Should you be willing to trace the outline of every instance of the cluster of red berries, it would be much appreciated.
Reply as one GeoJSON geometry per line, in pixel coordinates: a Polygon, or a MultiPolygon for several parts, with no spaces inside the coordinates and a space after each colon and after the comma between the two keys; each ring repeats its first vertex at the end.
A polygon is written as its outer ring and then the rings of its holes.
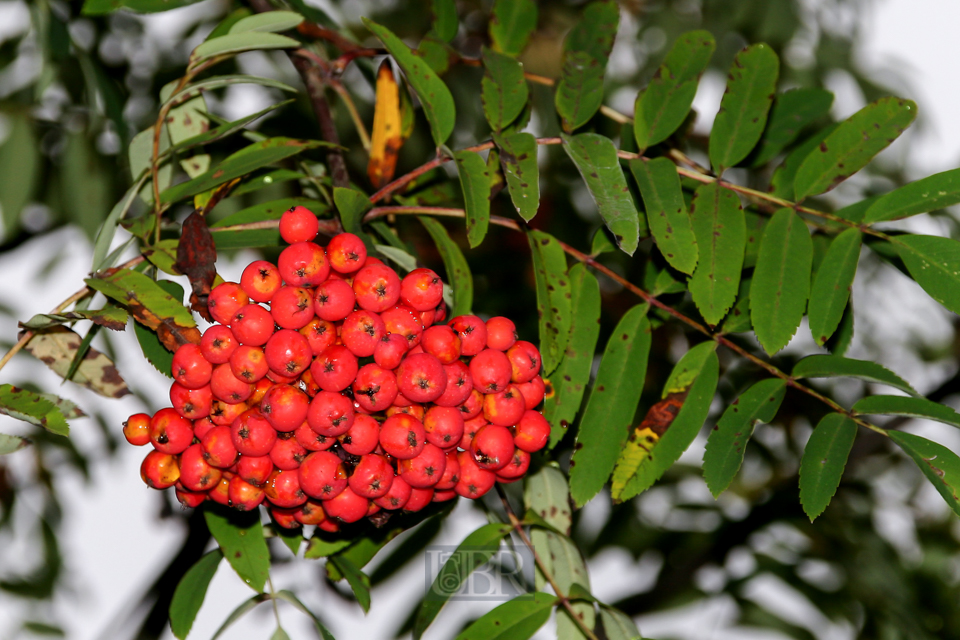
{"type": "Polygon", "coordinates": [[[459,316],[444,324],[443,282],[433,270],[418,267],[402,278],[376,257],[368,257],[362,240],[349,232],[335,236],[325,249],[314,242],[318,229],[316,216],[301,206],[284,213],[279,232],[290,245],[281,252],[277,265],[258,259],[244,269],[240,283],[225,282],[213,288],[207,304],[216,323],[205,331],[200,343],[179,347],[172,362],[171,408],[130,416],[123,429],[129,443],[153,446],[140,468],[143,481],[156,490],[175,486],[180,503],[193,507],[208,499],[243,510],[253,510],[266,499],[276,522],[285,528],[314,523],[328,532],[384,510],[418,511],[431,502],[483,496],[497,482],[514,482],[527,472],[531,455],[546,445],[551,427],[536,408],[544,397],[540,354],[532,343],[517,340],[514,323],[503,317],[459,316]]]}

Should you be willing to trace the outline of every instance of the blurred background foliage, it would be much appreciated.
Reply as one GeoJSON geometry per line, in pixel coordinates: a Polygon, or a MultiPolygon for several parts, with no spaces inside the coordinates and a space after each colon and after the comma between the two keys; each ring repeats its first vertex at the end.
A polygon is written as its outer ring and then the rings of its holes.
{"type": "MultiPolygon", "coordinates": [[[[811,526],[797,500],[797,474],[802,446],[816,418],[804,397],[789,394],[775,424],[759,428],[747,451],[744,467],[731,489],[714,502],[694,465],[677,464],[657,486],[631,501],[610,507],[606,494],[575,516],[574,537],[588,559],[608,552],[640,561],[633,594],[614,604],[633,616],[684,609],[720,597],[735,601],[739,624],[802,639],[841,629],[851,637],[893,639],[960,638],[960,555],[956,552],[960,528],[939,499],[925,500],[929,491],[911,461],[891,453],[872,433],[860,433],[834,504],[811,526]],[[883,524],[893,514],[899,517],[900,529],[883,524]]],[[[125,148],[135,134],[153,123],[160,87],[181,75],[189,53],[228,13],[245,7],[240,0],[207,0],[185,9],[149,17],[122,11],[105,16],[82,16],[82,0],[33,0],[0,2],[0,253],[73,224],[92,241],[102,220],[132,181],[125,148]]],[[[703,84],[722,87],[724,73],[737,51],[749,42],[768,42],[782,58],[781,88],[826,86],[840,77],[858,88],[865,102],[897,91],[862,73],[853,59],[861,16],[871,9],[868,0],[622,0],[621,28],[606,77],[606,104],[625,113],[679,33],[698,28],[710,30],[719,45],[703,84]]],[[[0,542],[29,539],[37,568],[18,574],[0,560],[0,591],[23,602],[24,633],[58,633],[47,604],[63,581],[65,569],[57,541],[64,535],[54,477],[69,468],[81,472],[112,455],[120,426],[101,421],[103,448],[81,453],[67,440],[42,434],[27,456],[33,456],[29,473],[10,474],[0,458],[0,542]],[[14,510],[16,500],[29,500],[31,510],[14,510]]],[[[493,226],[486,243],[466,253],[475,277],[477,312],[515,318],[522,336],[537,335],[533,280],[524,236],[493,226]]],[[[542,205],[534,225],[585,251],[599,223],[577,172],[558,147],[541,148],[542,205]]],[[[358,17],[369,16],[415,45],[431,26],[426,2],[413,0],[353,0],[323,4],[337,23],[360,42],[369,38],[358,17]]],[[[577,18],[582,2],[541,0],[538,30],[521,58],[527,71],[551,78],[559,76],[563,36],[577,18]]],[[[193,526],[182,550],[143,597],[134,637],[160,637],[165,625],[164,584],[168,593],[208,540],[193,526]]],[[[456,99],[457,125],[450,147],[461,148],[488,136],[476,89],[482,70],[454,63],[442,74],[456,99]]],[[[657,399],[661,382],[688,343],[682,327],[665,324],[655,334],[642,413],[657,399]]],[[[825,206],[838,206],[904,182],[905,167],[879,162],[829,197],[825,206]]],[[[344,102],[331,90],[328,95],[353,181],[367,192],[366,156],[344,102]]],[[[276,102],[272,89],[244,85],[207,100],[210,112],[231,120],[276,102]]],[[[266,134],[320,138],[309,104],[302,92],[297,101],[256,125],[266,134]]],[[[487,0],[458,0],[461,27],[456,50],[476,58],[486,37],[487,0]]],[[[285,54],[255,52],[226,64],[302,87],[285,54]]],[[[366,124],[372,121],[374,64],[361,59],[342,78],[366,124]]],[[[941,371],[956,371],[955,348],[951,343],[931,344],[920,335],[903,338],[917,363],[935,362],[941,371]]],[[[560,133],[550,88],[531,84],[534,107],[531,129],[543,137],[560,133]]],[[[415,133],[400,152],[399,176],[433,155],[426,121],[418,111],[415,133]]],[[[398,220],[398,232],[424,264],[441,270],[440,256],[420,226],[413,220],[398,220]]],[[[609,280],[601,280],[604,313],[600,345],[633,298],[609,280]]],[[[218,218],[256,202],[298,195],[295,181],[226,200],[215,210],[218,218]]],[[[900,357],[869,337],[876,318],[865,317],[857,328],[859,356],[882,361],[900,357]]],[[[756,372],[739,363],[719,389],[727,405],[756,372]]],[[[921,389],[941,403],[960,390],[955,376],[921,389]]],[[[634,282],[642,282],[643,272],[618,252],[604,260],[634,282]]],[[[868,287],[884,285],[877,258],[868,252],[860,267],[868,287]]],[[[689,154],[703,159],[707,141],[692,121],[689,154]]],[[[591,127],[617,140],[620,124],[598,114],[591,127]]],[[[512,215],[510,202],[503,194],[494,200],[492,214],[512,215]]],[[[750,186],[764,186],[770,176],[738,170],[750,186]]],[[[157,498],[166,517],[190,518],[163,498],[157,498]]],[[[460,189],[439,188],[441,203],[456,203],[460,189]]],[[[59,252],[52,251],[44,273],[56,273],[59,252]]],[[[905,84],[892,73],[884,77],[903,93],[905,84]]],[[[569,437],[558,449],[561,460],[569,456],[569,437]]],[[[452,234],[465,247],[462,228],[454,224],[452,234]]],[[[668,302],[682,306],[682,293],[668,302]]],[[[14,336],[0,338],[7,348],[14,336]]]]}

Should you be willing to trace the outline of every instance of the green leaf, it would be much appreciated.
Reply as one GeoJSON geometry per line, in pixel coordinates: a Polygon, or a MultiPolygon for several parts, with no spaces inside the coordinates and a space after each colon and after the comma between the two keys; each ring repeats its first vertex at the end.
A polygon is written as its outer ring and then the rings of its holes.
{"type": "Polygon", "coordinates": [[[536,285],[539,323],[540,348],[542,359],[542,375],[549,375],[557,368],[566,348],[569,338],[571,322],[571,305],[570,282],[566,272],[567,268],[566,258],[562,248],[553,236],[537,230],[529,230],[528,241],[531,249],[536,285]]]}
{"type": "Polygon", "coordinates": [[[518,117],[526,105],[528,97],[528,91],[521,63],[514,58],[483,47],[482,58],[485,71],[481,86],[481,99],[485,116],[493,130],[499,132],[518,117]]]}
{"type": "Polygon", "coordinates": [[[493,7],[492,14],[489,24],[489,32],[492,44],[494,50],[510,55],[518,55],[524,48],[532,33],[536,30],[538,15],[538,9],[535,0],[496,0],[493,7]]]}
{"type": "Polygon", "coordinates": [[[243,209],[217,221],[210,225],[211,231],[230,226],[275,220],[279,220],[286,211],[295,206],[303,206],[315,214],[324,213],[328,210],[326,205],[318,201],[302,197],[292,197],[264,202],[243,209]]]}
{"type": "Polygon", "coordinates": [[[817,344],[822,346],[838,327],[850,296],[851,287],[856,273],[861,248],[862,234],[859,230],[851,228],[838,235],[832,242],[815,276],[811,290],[808,315],[810,330],[817,344]]]}
{"type": "Polygon", "coordinates": [[[750,293],[751,320],[758,339],[766,352],[771,355],[781,350],[790,341],[800,324],[806,307],[809,294],[813,252],[813,244],[804,221],[790,209],[785,208],[777,211],[766,226],[761,242],[750,293]]]}
{"type": "Polygon", "coordinates": [[[917,108],[914,102],[894,97],[884,97],[869,104],[843,122],[805,158],[797,171],[794,183],[796,201],[831,190],[841,182],[864,167],[875,155],[884,149],[910,125],[916,116],[917,108]]]}
{"type": "Polygon", "coordinates": [[[534,134],[520,132],[502,136],[495,136],[495,141],[500,151],[500,161],[506,181],[510,197],[520,217],[529,222],[537,214],[540,199],[539,170],[537,159],[538,146],[534,134]]]}
{"type": "Polygon", "coordinates": [[[877,395],[863,398],[854,404],[852,410],[859,414],[870,414],[893,415],[934,420],[960,428],[960,414],[951,408],[922,397],[911,397],[887,395],[877,395]]]}
{"type": "Polygon", "coordinates": [[[696,268],[688,284],[694,302],[709,325],[714,326],[720,322],[736,300],[746,243],[746,224],[738,196],[730,190],[722,188],[715,183],[701,185],[695,193],[690,209],[690,220],[695,235],[699,256],[696,268]]]}
{"type": "Polygon", "coordinates": [[[564,52],[582,51],[601,62],[601,66],[605,66],[608,58],[613,47],[619,24],[619,4],[614,0],[594,0],[585,6],[582,13],[564,39],[564,52]]]}
{"type": "MultiPolygon", "coordinates": [[[[694,440],[706,420],[717,385],[719,373],[719,361],[715,353],[716,343],[711,341],[697,346],[678,362],[671,377],[677,376],[680,384],[695,372],[696,378],[688,385],[689,390],[681,408],[667,429],[651,449],[647,449],[641,437],[633,438],[621,452],[611,482],[612,497],[616,500],[627,500],[651,487],[679,458],[694,440]],[[693,366],[703,358],[703,364],[699,369],[686,363],[689,358],[693,366]]],[[[663,393],[671,389],[668,382],[663,393]]]]}
{"type": "Polygon", "coordinates": [[[191,61],[193,65],[217,56],[230,56],[247,51],[296,48],[302,45],[295,39],[277,34],[259,32],[232,33],[205,41],[195,48],[191,55],[191,61]]]}
{"type": "Polygon", "coordinates": [[[405,249],[401,249],[387,245],[377,244],[373,246],[379,253],[394,263],[405,273],[409,272],[417,268],[417,259],[405,249]]]}
{"type": "Polygon", "coordinates": [[[678,38],[647,87],[638,94],[634,109],[634,133],[638,147],[641,151],[664,140],[680,127],[687,116],[696,93],[699,80],[710,60],[715,48],[714,38],[709,32],[700,30],[685,33],[678,38]]]}
{"type": "Polygon", "coordinates": [[[629,255],[633,255],[639,243],[639,216],[628,188],[620,166],[616,148],[611,140],[601,135],[590,133],[584,133],[572,136],[562,134],[563,146],[585,181],[588,189],[597,205],[600,216],[613,234],[618,246],[629,255]]]}
{"type": "Polygon", "coordinates": [[[309,541],[308,546],[303,556],[308,559],[316,559],[330,556],[343,550],[350,545],[353,541],[345,539],[327,540],[319,535],[320,531],[318,529],[309,541]]]}
{"type": "Polygon", "coordinates": [[[181,103],[169,111],[165,120],[165,124],[170,136],[171,142],[175,143],[192,138],[208,130],[210,122],[207,116],[207,106],[204,96],[201,95],[181,103]]]}
{"type": "Polygon", "coordinates": [[[917,392],[904,380],[878,363],[867,361],[851,359],[832,355],[813,355],[805,358],[796,363],[791,373],[793,378],[851,377],[891,386],[916,396],[917,392]]]}
{"type": "MultiPolygon", "coordinates": [[[[226,122],[195,136],[182,141],[171,147],[162,155],[166,156],[174,152],[178,153],[194,147],[205,145],[222,139],[244,129],[247,125],[272,111],[287,105],[295,100],[290,99],[275,104],[255,113],[231,122],[226,122]]],[[[233,192],[235,195],[241,192],[239,188],[233,192]]],[[[134,172],[134,176],[139,175],[134,172]]]]}
{"type": "Polygon", "coordinates": [[[79,310],[63,312],[58,314],[37,314],[25,322],[19,323],[21,327],[31,330],[43,330],[55,326],[80,320],[89,320],[113,330],[120,331],[124,330],[128,317],[126,310],[113,305],[107,305],[103,309],[93,310],[79,310]]]}
{"type": "Polygon", "coordinates": [[[172,598],[169,609],[169,614],[171,629],[175,637],[185,640],[191,629],[205,597],[210,583],[224,555],[218,548],[201,557],[184,575],[178,584],[172,598]]]}
{"type": "Polygon", "coordinates": [[[123,269],[97,278],[84,279],[87,285],[127,307],[136,320],[154,330],[162,327],[172,335],[176,342],[191,341],[192,334],[200,334],[195,330],[196,324],[190,311],[153,280],[139,272],[127,269],[123,269]]]}
{"type": "Polygon", "coordinates": [[[960,457],[944,446],[916,435],[900,431],[889,431],[889,437],[896,443],[913,459],[923,473],[941,495],[954,512],[960,515],[960,497],[957,492],[960,487],[960,457]]]}
{"type": "Polygon", "coordinates": [[[622,317],[612,333],[604,351],[594,385],[581,419],[570,470],[571,495],[578,506],[582,506],[600,491],[612,471],[626,439],[635,414],[646,376],[647,361],[651,344],[651,327],[646,317],[647,305],[641,304],[630,309],[622,317]]]}
{"type": "Polygon", "coordinates": [[[343,576],[345,577],[364,613],[368,613],[370,606],[370,584],[369,577],[347,558],[341,555],[334,555],[330,557],[329,562],[333,563],[343,576]]]}
{"type": "Polygon", "coordinates": [[[557,602],[556,596],[543,592],[536,592],[532,597],[525,595],[501,604],[474,622],[457,636],[455,640],[526,640],[534,635],[538,629],[544,625],[549,618],[551,609],[557,602]]]}
{"type": "Polygon", "coordinates": [[[564,474],[555,466],[546,465],[537,472],[526,477],[524,483],[524,503],[526,508],[536,513],[548,524],[563,533],[569,534],[571,525],[572,514],[569,502],[569,489],[564,474]]]}
{"type": "Polygon", "coordinates": [[[834,123],[818,131],[807,138],[788,153],[782,164],[776,169],[771,179],[770,190],[775,196],[789,200],[794,200],[794,182],[797,171],[807,156],[821,144],[840,124],[834,123]]]}
{"type": "Polygon", "coordinates": [[[85,0],[82,11],[82,15],[101,15],[113,12],[121,8],[128,8],[139,13],[152,13],[165,11],[191,5],[200,0],[85,0]]]}
{"type": "MultiPolygon", "coordinates": [[[[110,252],[110,248],[117,231],[119,221],[128,212],[133,201],[137,196],[144,183],[136,181],[126,192],[120,201],[116,203],[100,227],[95,242],[92,264],[92,271],[96,272],[105,266],[105,260],[110,252]]],[[[0,206],[4,206],[1,199],[0,206]]]]}
{"type": "Polygon", "coordinates": [[[865,213],[863,221],[868,224],[882,221],[895,220],[944,208],[960,202],[960,169],[954,169],[930,176],[901,187],[874,200],[865,213]]]}
{"type": "MultiPolygon", "coordinates": [[[[546,536],[548,555],[550,562],[549,569],[562,594],[570,594],[572,591],[589,594],[590,583],[586,565],[579,549],[569,537],[547,531],[546,536]]],[[[556,618],[558,640],[585,638],[579,628],[565,609],[559,609],[556,618]]],[[[592,602],[578,602],[571,604],[574,612],[587,628],[592,629],[595,624],[595,610],[592,602]]],[[[538,548],[538,553],[542,558],[544,554],[538,548]]]]}
{"type": "Polygon", "coordinates": [[[345,231],[355,234],[363,240],[369,254],[374,252],[375,240],[364,230],[362,225],[364,216],[373,206],[368,197],[356,189],[341,187],[334,187],[333,191],[334,201],[342,224],[345,231]]]}
{"type": "Polygon", "coordinates": [[[605,64],[583,51],[573,51],[565,54],[560,78],[555,93],[555,107],[561,118],[564,131],[570,133],[587,123],[599,109],[602,104],[604,95],[603,90],[605,64]]]}
{"type": "Polygon", "coordinates": [[[709,145],[710,163],[718,175],[728,168],[734,166],[747,157],[759,140],[765,128],[768,113],[774,98],[779,74],[779,60],[772,47],[761,42],[745,48],[737,54],[728,73],[728,83],[710,134],[709,145]]]}
{"type": "Polygon", "coordinates": [[[209,529],[229,563],[244,582],[256,591],[262,592],[269,575],[270,563],[270,556],[259,518],[259,511],[239,512],[235,510],[208,506],[204,511],[204,516],[209,529]]]}
{"type": "Polygon", "coordinates": [[[318,616],[311,611],[294,593],[288,590],[281,590],[276,593],[276,597],[287,602],[312,619],[319,634],[322,640],[335,640],[334,636],[326,627],[318,616]]]}
{"type": "Polygon", "coordinates": [[[467,536],[441,568],[425,597],[417,614],[413,629],[413,638],[418,640],[436,617],[449,598],[456,593],[475,568],[486,562],[499,548],[501,540],[512,528],[510,524],[491,523],[481,527],[467,536]]]}
{"type": "Polygon", "coordinates": [[[44,428],[54,434],[66,437],[69,435],[69,426],[63,414],[54,402],[33,391],[18,388],[8,384],[2,384],[0,388],[0,413],[44,428]]]}
{"type": "Polygon", "coordinates": [[[777,95],[771,108],[763,136],[752,159],[751,166],[756,167],[763,165],[779,154],[797,138],[803,129],[828,115],[833,101],[833,94],[827,90],[816,88],[798,88],[777,95]]]}
{"type": "Polygon", "coordinates": [[[301,529],[289,529],[277,526],[272,525],[262,525],[266,528],[264,532],[266,537],[272,535],[280,540],[291,552],[295,557],[299,555],[299,550],[304,540],[301,529]]]}
{"type": "Polygon", "coordinates": [[[463,150],[455,153],[455,159],[458,170],[465,203],[467,236],[471,248],[478,246],[486,235],[488,229],[490,214],[490,176],[485,162],[480,154],[472,151],[463,150]]]}
{"type": "Polygon", "coordinates": [[[595,257],[604,253],[614,252],[617,249],[604,227],[600,227],[595,231],[591,244],[590,255],[595,257]]]}
{"type": "Polygon", "coordinates": [[[62,207],[69,221],[80,226],[91,240],[95,238],[106,211],[110,209],[113,195],[110,175],[105,168],[100,155],[96,150],[91,140],[82,131],[77,133],[67,133],[65,146],[62,151],[60,171],[62,194],[62,207]]]}
{"type": "Polygon", "coordinates": [[[290,640],[290,637],[282,627],[278,627],[275,631],[273,635],[271,636],[271,640],[290,640]]]}
{"type": "Polygon", "coordinates": [[[651,160],[636,159],[629,161],[629,166],[639,186],[651,232],[661,253],[672,267],[686,274],[692,274],[697,264],[699,254],[696,236],[684,202],[679,176],[673,163],[664,156],[651,160]]]}
{"type": "Polygon", "coordinates": [[[294,12],[277,10],[251,15],[237,21],[229,30],[229,34],[252,32],[277,32],[289,30],[304,22],[304,16],[294,12]]]}
{"type": "Polygon", "coordinates": [[[572,424],[580,408],[584,393],[589,382],[592,365],[600,328],[601,299],[599,285],[596,279],[583,264],[578,262],[569,271],[571,302],[571,322],[568,342],[557,370],[546,381],[553,390],[544,400],[543,414],[552,427],[548,448],[555,446],[566,433],[568,426],[572,424]]]}
{"type": "Polygon", "coordinates": [[[472,308],[473,294],[473,281],[469,266],[459,247],[450,237],[444,226],[439,222],[426,216],[417,216],[427,230],[437,247],[443,261],[448,283],[452,286],[454,303],[449,313],[453,317],[470,313],[472,308]]]}
{"type": "Polygon", "coordinates": [[[635,640],[640,639],[641,635],[636,625],[631,618],[619,610],[601,605],[600,610],[600,616],[605,637],[609,640],[635,640]]]}
{"type": "Polygon", "coordinates": [[[708,487],[715,498],[727,488],[739,470],[742,463],[747,442],[751,436],[758,422],[769,423],[775,416],[785,395],[786,382],[778,378],[771,378],[757,382],[726,408],[716,426],[710,433],[707,441],[703,458],[703,474],[708,487]]]}
{"type": "Polygon", "coordinates": [[[171,187],[161,192],[161,203],[173,203],[209,190],[233,179],[245,175],[265,166],[272,164],[310,149],[330,145],[322,141],[310,140],[298,140],[280,137],[275,137],[251,144],[224,159],[212,170],[198,177],[171,187]]]}
{"type": "Polygon", "coordinates": [[[431,130],[432,136],[437,147],[444,144],[453,131],[455,118],[455,107],[451,93],[443,82],[422,58],[418,57],[399,38],[386,28],[363,17],[363,23],[374,35],[380,39],[403,71],[407,81],[419,97],[431,130]]]}
{"type": "Polygon", "coordinates": [[[219,637],[234,623],[239,619],[258,605],[263,602],[271,599],[270,594],[260,593],[253,596],[239,605],[226,619],[211,639],[215,640],[219,637]]]}
{"type": "Polygon", "coordinates": [[[256,84],[289,92],[296,93],[296,89],[285,83],[270,78],[248,75],[221,75],[211,77],[195,83],[189,84],[165,101],[169,103],[179,103],[192,97],[201,95],[207,91],[237,84],[256,84]]]}
{"type": "Polygon", "coordinates": [[[901,235],[893,239],[900,256],[914,280],[935,300],[954,313],[960,313],[960,243],[950,238],[922,235],[901,235]]]}
{"type": "Polygon", "coordinates": [[[30,445],[31,441],[25,437],[4,434],[0,434],[0,455],[6,455],[12,453],[30,445]]]}
{"type": "Polygon", "coordinates": [[[432,4],[433,24],[430,33],[434,35],[441,40],[448,42],[454,39],[457,34],[458,28],[458,21],[455,0],[432,0],[432,4]]]}
{"type": "Polygon", "coordinates": [[[823,417],[811,435],[804,449],[799,472],[800,501],[811,522],[824,511],[838,488],[845,466],[857,432],[857,425],[853,420],[839,413],[830,413],[823,417]]]}
{"type": "Polygon", "coordinates": [[[2,210],[3,238],[12,238],[20,227],[20,216],[23,208],[33,197],[36,190],[41,160],[39,143],[35,138],[32,122],[29,115],[25,112],[15,114],[5,113],[9,121],[9,131],[0,148],[0,175],[4,178],[0,182],[0,210],[2,210]]]}

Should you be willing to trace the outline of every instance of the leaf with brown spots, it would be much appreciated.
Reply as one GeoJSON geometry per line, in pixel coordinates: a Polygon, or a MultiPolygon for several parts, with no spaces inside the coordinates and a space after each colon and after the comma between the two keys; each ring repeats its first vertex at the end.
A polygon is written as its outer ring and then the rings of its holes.
{"type": "Polygon", "coordinates": [[[216,540],[224,556],[242,580],[255,591],[262,592],[269,576],[270,562],[270,555],[259,518],[259,511],[242,512],[217,505],[206,505],[204,516],[210,532],[216,540]]]}
{"type": "Polygon", "coordinates": [[[900,431],[889,431],[890,438],[897,444],[912,458],[923,473],[944,499],[954,512],[960,515],[960,458],[952,451],[944,446],[916,435],[900,431]]]}
{"type": "Polygon", "coordinates": [[[392,180],[395,171],[398,154],[402,144],[401,119],[399,88],[393,73],[389,59],[385,59],[380,65],[376,82],[376,96],[370,153],[367,171],[373,188],[378,189],[392,180]]]}
{"type": "Polygon", "coordinates": [[[69,427],[63,414],[54,402],[40,394],[27,390],[18,388],[8,384],[0,385],[0,413],[44,428],[53,433],[63,436],[69,436],[69,427]]]}
{"type": "Polygon", "coordinates": [[[183,223],[180,241],[177,247],[177,260],[174,266],[182,273],[188,277],[192,288],[190,299],[192,309],[198,313],[209,322],[214,322],[207,306],[207,300],[216,276],[215,264],[217,257],[216,246],[205,219],[199,210],[194,210],[183,223]]]}
{"type": "Polygon", "coordinates": [[[26,322],[18,323],[21,328],[35,331],[48,329],[52,327],[81,320],[88,320],[112,330],[121,331],[125,329],[128,316],[127,311],[110,303],[103,308],[96,310],[79,310],[64,312],[57,314],[36,314],[26,322]]]}
{"type": "Polygon", "coordinates": [[[540,198],[538,156],[538,146],[535,138],[532,134],[520,132],[502,136],[494,136],[495,141],[500,150],[500,161],[506,181],[509,194],[518,214],[526,221],[530,221],[538,212],[540,198]]]}
{"type": "Polygon", "coordinates": [[[5,434],[0,434],[0,455],[6,455],[12,453],[32,444],[32,441],[24,437],[5,434]]]}
{"type": "Polygon", "coordinates": [[[480,154],[474,151],[462,150],[455,153],[455,159],[463,192],[466,215],[466,224],[468,241],[471,248],[478,246],[483,240],[488,230],[490,214],[490,201],[491,179],[486,163],[480,154]]]}
{"type": "MultiPolygon", "coordinates": [[[[35,334],[24,348],[35,357],[42,361],[62,377],[67,374],[74,357],[81,344],[81,337],[72,330],[59,326],[35,334]]],[[[71,381],[86,387],[97,393],[106,397],[119,398],[130,393],[125,382],[120,376],[114,364],[107,356],[93,348],[89,348],[73,376],[71,381]]]]}
{"type": "Polygon", "coordinates": [[[751,436],[757,423],[769,423],[775,416],[785,395],[786,382],[778,378],[770,378],[756,383],[727,407],[717,424],[710,433],[707,441],[703,458],[703,472],[706,483],[715,498],[726,489],[741,467],[747,442],[751,436]]]}
{"type": "Polygon", "coordinates": [[[566,273],[567,269],[566,257],[562,248],[554,237],[541,231],[531,230],[527,235],[532,254],[532,260],[536,286],[539,322],[540,349],[542,357],[542,374],[546,376],[552,374],[559,364],[566,348],[570,336],[571,310],[570,280],[566,273]]]}
{"type": "Polygon", "coordinates": [[[157,333],[160,340],[168,350],[173,351],[187,343],[199,344],[200,335],[190,311],[146,275],[125,268],[86,279],[87,285],[124,305],[137,321],[157,333]]]}

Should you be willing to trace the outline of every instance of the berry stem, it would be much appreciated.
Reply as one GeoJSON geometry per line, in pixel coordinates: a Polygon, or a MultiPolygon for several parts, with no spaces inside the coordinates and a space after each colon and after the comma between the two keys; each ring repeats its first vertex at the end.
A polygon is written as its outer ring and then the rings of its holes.
{"type": "Polygon", "coordinates": [[[591,640],[599,640],[594,633],[579,617],[573,609],[567,594],[563,593],[552,574],[545,565],[523,527],[522,523],[513,510],[501,486],[498,482],[495,487],[503,505],[509,522],[523,542],[532,553],[537,566],[560,600],[560,603],[587,638],[591,640]]]}

